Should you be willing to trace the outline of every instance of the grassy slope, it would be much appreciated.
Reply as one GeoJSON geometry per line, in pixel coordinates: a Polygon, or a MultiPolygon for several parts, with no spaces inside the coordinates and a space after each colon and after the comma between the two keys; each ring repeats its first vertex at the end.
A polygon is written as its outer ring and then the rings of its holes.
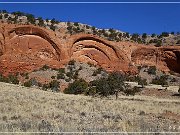
{"type": "Polygon", "coordinates": [[[121,96],[118,100],[114,100],[114,97],[109,99],[105,98],[102,99],[98,98],[93,98],[85,96],[79,95],[66,95],[61,93],[57,93],[47,92],[33,88],[27,88],[20,86],[10,84],[2,83],[0,81],[0,131],[10,131],[8,132],[27,131],[31,132],[44,131],[46,132],[53,131],[59,132],[66,131],[70,132],[81,131],[122,131],[178,131],[178,127],[180,124],[180,100],[160,99],[145,97],[136,96],[134,97],[129,97],[121,96]],[[172,125],[176,126],[176,130],[170,130],[172,125]]]}

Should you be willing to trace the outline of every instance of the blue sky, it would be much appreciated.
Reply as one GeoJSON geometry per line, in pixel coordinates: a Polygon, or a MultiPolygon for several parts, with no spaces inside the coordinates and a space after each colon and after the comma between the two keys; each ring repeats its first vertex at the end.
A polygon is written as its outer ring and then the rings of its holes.
{"type": "MultiPolygon", "coordinates": [[[[51,19],[54,18],[61,21],[68,21],[79,22],[91,25],[100,28],[112,28],[121,30],[126,32],[135,33],[147,33],[149,34],[156,33],[158,34],[165,31],[169,32],[173,31],[176,32],[180,32],[180,4],[174,4],[0,4],[0,10],[4,9],[10,12],[16,11],[20,11],[33,14],[37,17],[41,16],[45,19],[47,18],[51,19]]],[[[47,0],[37,0],[40,1],[49,1],[47,0]]],[[[100,1],[109,1],[107,0],[97,0],[100,1]]],[[[0,3],[4,1],[0,0],[0,3]]],[[[16,1],[14,0],[8,0],[11,1],[16,1]]],[[[23,0],[17,0],[20,1],[25,1],[23,0]]],[[[57,1],[59,0],[52,0],[57,1]]],[[[70,1],[76,1],[72,0],[70,1]]],[[[84,1],[80,0],[78,1],[84,1]]],[[[113,1],[119,1],[115,0],[113,1]]],[[[130,1],[136,1],[132,0],[130,1]]],[[[152,0],[150,1],[156,1],[152,0]]],[[[160,0],[158,1],[164,1],[160,0]]],[[[173,1],[179,1],[175,0],[173,1]]],[[[33,0],[28,0],[31,1],[33,0]]],[[[143,0],[138,0],[141,1],[143,0]]]]}

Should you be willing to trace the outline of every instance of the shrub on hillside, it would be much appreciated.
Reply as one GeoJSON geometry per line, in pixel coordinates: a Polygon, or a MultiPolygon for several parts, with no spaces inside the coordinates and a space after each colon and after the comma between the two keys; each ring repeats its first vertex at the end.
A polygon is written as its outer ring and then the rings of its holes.
{"type": "Polygon", "coordinates": [[[41,68],[39,69],[44,71],[51,68],[47,65],[45,65],[41,68]]]}
{"type": "Polygon", "coordinates": [[[25,79],[29,79],[29,77],[28,73],[25,73],[25,79]]]}
{"type": "Polygon", "coordinates": [[[123,91],[124,89],[124,81],[125,79],[123,75],[119,73],[112,73],[107,77],[109,78],[102,78],[98,80],[93,80],[95,81],[90,82],[90,86],[92,87],[96,87],[94,89],[96,88],[96,90],[95,90],[98,95],[104,96],[106,97],[110,95],[114,95],[117,91],[123,91]]]}
{"type": "Polygon", "coordinates": [[[96,88],[93,89],[96,89],[96,93],[99,95],[107,97],[107,96],[115,94],[115,93],[114,89],[111,89],[110,84],[111,83],[109,83],[107,78],[102,78],[98,80],[96,80],[91,82],[91,86],[96,88]]]}
{"type": "Polygon", "coordinates": [[[164,37],[168,37],[169,35],[169,33],[167,32],[162,32],[161,36],[164,37]]]}
{"type": "Polygon", "coordinates": [[[74,26],[79,26],[79,23],[78,22],[74,22],[74,26]]]}
{"type": "Polygon", "coordinates": [[[96,94],[97,94],[97,90],[95,86],[92,86],[88,87],[88,88],[85,92],[84,94],[86,95],[93,96],[96,94]]]}
{"type": "Polygon", "coordinates": [[[27,19],[29,23],[34,24],[35,24],[35,19],[34,15],[30,14],[26,14],[27,19]]]}
{"type": "Polygon", "coordinates": [[[65,69],[64,68],[60,68],[59,70],[58,68],[58,73],[65,73],[65,69]]]}
{"type": "Polygon", "coordinates": [[[84,80],[82,79],[78,79],[80,80],[75,80],[74,82],[69,84],[68,89],[67,87],[64,91],[65,94],[75,94],[75,95],[84,93],[88,87],[88,83],[84,80]]]}
{"type": "Polygon", "coordinates": [[[55,79],[57,77],[55,76],[51,76],[52,79],[55,79]]]}
{"type": "Polygon", "coordinates": [[[19,84],[19,81],[17,76],[13,75],[9,75],[8,78],[9,82],[15,84],[19,84]]]}
{"type": "Polygon", "coordinates": [[[38,17],[37,20],[39,21],[38,25],[39,23],[39,26],[44,26],[44,19],[43,21],[42,17],[38,17]]]}
{"type": "Polygon", "coordinates": [[[42,90],[43,90],[47,91],[45,90],[49,89],[49,85],[47,84],[43,84],[42,86],[42,90]]]}
{"type": "Polygon", "coordinates": [[[65,79],[65,77],[64,73],[58,73],[57,75],[57,79],[65,79]]]}
{"type": "Polygon", "coordinates": [[[145,33],[143,33],[142,38],[145,38],[143,39],[147,38],[147,34],[145,33]]]}
{"type": "Polygon", "coordinates": [[[139,38],[139,34],[137,33],[133,33],[135,34],[132,34],[131,40],[135,41],[136,42],[137,42],[139,38]]]}
{"type": "Polygon", "coordinates": [[[92,76],[97,76],[97,75],[102,73],[100,72],[104,70],[101,68],[99,68],[93,72],[92,76]]]}
{"type": "Polygon", "coordinates": [[[165,86],[166,85],[168,85],[167,78],[168,80],[168,76],[166,75],[162,75],[164,76],[157,77],[154,79],[153,79],[151,83],[153,84],[165,86]]]}
{"type": "Polygon", "coordinates": [[[11,75],[11,74],[7,77],[6,77],[1,74],[0,75],[0,81],[3,82],[17,84],[19,84],[19,81],[17,76],[15,75],[11,75]]]}
{"type": "Polygon", "coordinates": [[[36,86],[40,86],[41,84],[34,78],[29,79],[31,80],[26,81],[23,85],[26,87],[36,86]]]}
{"type": "Polygon", "coordinates": [[[124,91],[124,92],[127,96],[131,95],[134,96],[135,94],[136,93],[141,91],[141,89],[136,86],[132,88],[126,88],[124,91]]]}
{"type": "Polygon", "coordinates": [[[56,80],[51,81],[49,84],[49,88],[53,91],[57,91],[55,92],[59,91],[59,82],[56,80]]]}
{"type": "Polygon", "coordinates": [[[23,85],[26,87],[31,87],[32,85],[31,81],[26,81],[26,83],[25,81],[23,85]]]}
{"type": "Polygon", "coordinates": [[[79,71],[80,70],[76,70],[73,76],[73,79],[78,79],[79,71]]]}
{"type": "Polygon", "coordinates": [[[73,71],[69,71],[71,72],[67,72],[66,75],[67,77],[72,78],[73,76],[73,71]]]}
{"type": "Polygon", "coordinates": [[[56,29],[56,27],[52,24],[49,26],[51,30],[55,31],[56,29]]]}
{"type": "Polygon", "coordinates": [[[153,33],[151,36],[151,37],[155,37],[157,35],[153,33]]]}
{"type": "Polygon", "coordinates": [[[8,83],[9,82],[7,77],[6,77],[1,74],[0,75],[0,82],[4,82],[8,83]]]}
{"type": "Polygon", "coordinates": [[[143,89],[145,84],[146,86],[147,84],[147,79],[141,79],[138,81],[138,85],[141,85],[142,87],[143,89]]]}
{"type": "Polygon", "coordinates": [[[66,82],[70,82],[71,80],[71,78],[66,78],[65,80],[66,82]]]}
{"type": "Polygon", "coordinates": [[[155,45],[157,47],[163,46],[162,45],[162,41],[160,40],[158,40],[155,45]]]}
{"type": "Polygon", "coordinates": [[[68,65],[74,65],[76,61],[74,60],[70,60],[68,63],[68,65]]]}
{"type": "Polygon", "coordinates": [[[149,73],[147,74],[156,75],[156,67],[155,66],[151,66],[149,67],[147,72],[149,73]]]}
{"type": "Polygon", "coordinates": [[[23,77],[25,77],[25,79],[29,79],[29,77],[28,73],[21,73],[19,74],[23,77]]]}

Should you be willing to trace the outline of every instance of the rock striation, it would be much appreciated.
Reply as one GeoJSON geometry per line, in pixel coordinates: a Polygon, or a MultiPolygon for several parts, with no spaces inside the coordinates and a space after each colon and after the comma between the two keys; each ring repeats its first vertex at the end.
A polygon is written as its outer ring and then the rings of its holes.
{"type": "Polygon", "coordinates": [[[87,63],[90,63],[101,67],[108,71],[118,71],[132,74],[136,74],[138,70],[136,66],[141,66],[145,65],[150,66],[156,66],[160,70],[167,72],[171,71],[175,72],[180,73],[180,46],[170,46],[156,47],[152,45],[146,45],[129,42],[116,42],[108,41],[97,36],[89,34],[82,34],[69,35],[65,33],[60,33],[63,31],[54,31],[43,28],[38,26],[28,25],[20,25],[14,24],[0,23],[0,72],[6,75],[6,74],[20,72],[29,72],[39,68],[46,64],[54,68],[60,68],[67,64],[70,60],[74,60],[87,63]]]}

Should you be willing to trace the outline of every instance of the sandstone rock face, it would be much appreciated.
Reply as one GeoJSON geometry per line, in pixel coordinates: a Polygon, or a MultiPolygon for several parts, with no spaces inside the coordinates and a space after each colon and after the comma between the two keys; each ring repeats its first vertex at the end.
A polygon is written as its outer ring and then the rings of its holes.
{"type": "Polygon", "coordinates": [[[119,71],[127,73],[136,74],[137,72],[137,66],[142,65],[155,66],[159,69],[166,72],[171,71],[175,72],[180,73],[180,46],[173,46],[157,47],[150,45],[146,46],[146,45],[137,44],[130,42],[113,42],[105,40],[93,35],[85,34],[81,34],[71,35],[65,34],[63,35],[69,38],[62,38],[63,36],[60,37],[61,31],[54,31],[43,28],[37,26],[29,25],[19,25],[0,23],[0,71],[4,74],[14,73],[19,72],[29,72],[39,68],[46,64],[52,67],[57,68],[61,68],[71,60],[73,59],[77,61],[88,63],[88,62],[101,67],[109,71],[119,71]]]}

